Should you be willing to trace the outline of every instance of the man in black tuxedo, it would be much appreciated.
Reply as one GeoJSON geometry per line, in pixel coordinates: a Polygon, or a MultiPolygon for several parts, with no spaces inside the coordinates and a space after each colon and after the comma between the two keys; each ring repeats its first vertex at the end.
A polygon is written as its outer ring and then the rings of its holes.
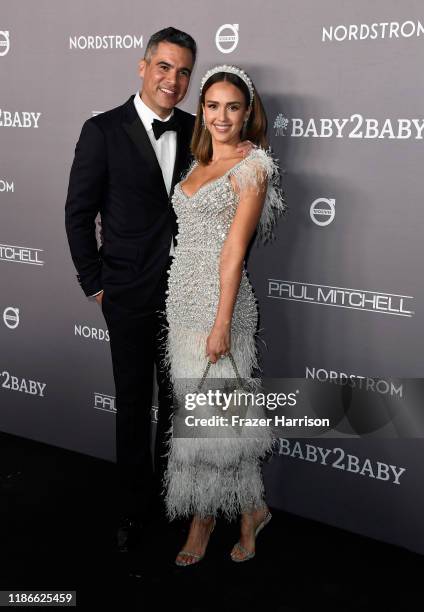
{"type": "Polygon", "coordinates": [[[160,487],[165,465],[165,433],[170,426],[171,392],[168,375],[162,363],[163,315],[167,277],[177,231],[176,219],[170,201],[174,186],[190,162],[190,144],[195,116],[174,107],[185,97],[196,55],[196,44],[191,36],[173,28],[165,28],[151,37],[140,65],[140,75],[143,79],[143,89],[121,106],[85,121],[76,147],[65,208],[66,228],[72,258],[78,273],[77,277],[86,295],[95,298],[101,306],[109,330],[116,395],[116,448],[119,489],[120,520],[118,530],[118,548],[127,551],[129,535],[140,528],[160,510],[160,487]],[[159,404],[154,471],[150,451],[150,430],[154,363],[157,369],[159,404]],[[103,243],[98,251],[95,235],[95,217],[101,213],[103,243]]]}
{"type": "MultiPolygon", "coordinates": [[[[109,330],[116,395],[116,450],[120,497],[120,524],[118,530],[118,548],[123,551],[128,549],[128,537],[133,529],[145,525],[161,508],[159,492],[166,463],[166,432],[170,426],[172,392],[167,372],[163,365],[164,316],[167,275],[177,234],[176,219],[170,201],[174,187],[191,162],[190,143],[195,117],[175,107],[185,96],[196,56],[196,42],[187,34],[171,27],[155,33],[149,40],[144,58],[140,63],[140,75],[143,79],[142,90],[121,106],[85,121],[76,149],[70,177],[66,208],[66,227],[72,258],[78,273],[77,277],[86,295],[95,298],[101,306],[109,330]],[[154,364],[156,364],[159,403],[154,469],[150,452],[150,429],[154,364]],[[95,217],[101,212],[103,243],[98,251],[95,235],[95,217]]],[[[250,150],[250,142],[240,145],[241,154],[250,150]]]]}

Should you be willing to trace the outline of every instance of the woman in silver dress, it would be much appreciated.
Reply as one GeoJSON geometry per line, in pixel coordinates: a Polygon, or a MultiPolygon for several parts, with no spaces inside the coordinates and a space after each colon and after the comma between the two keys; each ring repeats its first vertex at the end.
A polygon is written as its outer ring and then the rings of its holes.
{"type": "MultiPolygon", "coordinates": [[[[261,239],[268,238],[276,218],[285,208],[276,163],[266,149],[266,116],[260,99],[248,75],[238,67],[223,65],[209,70],[202,80],[198,111],[191,145],[194,161],[183,180],[176,186],[172,201],[178,220],[178,242],[170,271],[166,311],[168,330],[165,351],[176,396],[183,393],[189,380],[200,380],[209,359],[213,379],[233,379],[234,375],[230,351],[242,379],[252,381],[252,370],[258,367],[256,341],[258,317],[257,304],[244,267],[245,254],[256,229],[261,239]],[[236,151],[237,143],[247,138],[256,145],[243,159],[236,151]]],[[[241,514],[240,539],[230,552],[233,561],[246,561],[255,555],[255,536],[272,518],[265,502],[260,460],[271,449],[272,439],[268,434],[256,440],[237,437],[217,438],[180,438],[170,431],[168,465],[164,481],[167,511],[170,519],[193,516],[187,541],[175,560],[178,565],[191,565],[203,558],[218,513],[231,520],[241,514]]]]}

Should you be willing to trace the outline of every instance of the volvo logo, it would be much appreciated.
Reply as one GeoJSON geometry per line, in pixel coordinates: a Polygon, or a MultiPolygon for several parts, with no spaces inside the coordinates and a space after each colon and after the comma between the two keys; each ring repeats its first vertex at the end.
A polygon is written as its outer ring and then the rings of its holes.
{"type": "Polygon", "coordinates": [[[330,224],[334,220],[335,214],[335,199],[329,198],[325,198],[321,197],[316,199],[310,206],[310,216],[312,221],[317,225],[322,227],[330,224]]]}
{"type": "Polygon", "coordinates": [[[215,42],[218,50],[225,54],[230,53],[235,50],[238,44],[239,40],[239,33],[238,35],[239,24],[224,24],[217,30],[215,38],[215,42]]]}
{"type": "Polygon", "coordinates": [[[4,311],[3,316],[3,320],[6,326],[11,329],[15,329],[19,324],[19,309],[17,308],[11,307],[7,307],[4,311]]]}
{"type": "Polygon", "coordinates": [[[10,46],[10,42],[9,31],[0,31],[0,57],[5,55],[9,52],[10,46]]]}

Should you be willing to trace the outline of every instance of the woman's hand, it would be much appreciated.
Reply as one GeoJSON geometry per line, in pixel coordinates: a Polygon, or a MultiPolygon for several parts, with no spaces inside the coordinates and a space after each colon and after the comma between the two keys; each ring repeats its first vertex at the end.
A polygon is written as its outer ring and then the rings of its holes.
{"type": "Polygon", "coordinates": [[[231,348],[230,331],[230,326],[222,326],[214,325],[206,341],[206,355],[213,364],[223,355],[227,355],[231,348]]]}

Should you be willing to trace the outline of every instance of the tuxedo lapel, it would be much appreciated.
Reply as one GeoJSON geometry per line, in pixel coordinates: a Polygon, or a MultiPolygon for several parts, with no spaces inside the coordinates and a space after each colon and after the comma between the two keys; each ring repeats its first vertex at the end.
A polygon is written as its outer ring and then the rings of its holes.
{"type": "Polygon", "coordinates": [[[142,122],[138,115],[133,102],[133,96],[128,101],[124,120],[122,124],[123,128],[135,145],[140,156],[142,165],[140,169],[144,169],[152,178],[152,182],[157,186],[160,191],[160,195],[164,202],[168,201],[168,196],[161,169],[155,152],[152,146],[151,142],[142,122]]]}
{"type": "Polygon", "coordinates": [[[183,169],[182,166],[182,149],[183,145],[182,142],[183,136],[181,132],[177,132],[177,141],[175,161],[174,166],[172,179],[170,193],[171,197],[175,186],[179,179],[181,173],[183,169]]]}
{"type": "MultiPolygon", "coordinates": [[[[170,195],[172,195],[175,185],[179,182],[182,172],[187,169],[187,167],[189,156],[189,150],[191,137],[191,133],[188,135],[182,126],[177,134],[177,140],[176,155],[171,186],[170,195]]],[[[176,118],[178,118],[179,109],[175,107],[176,118]]]]}

